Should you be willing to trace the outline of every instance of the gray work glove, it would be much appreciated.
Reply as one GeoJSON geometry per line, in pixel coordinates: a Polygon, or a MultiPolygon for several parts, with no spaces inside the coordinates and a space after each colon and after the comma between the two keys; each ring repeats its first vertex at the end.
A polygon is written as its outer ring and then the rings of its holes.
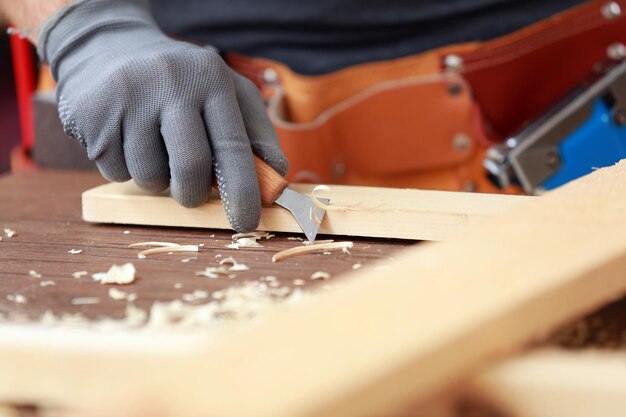
{"type": "Polygon", "coordinates": [[[143,189],[157,193],[169,187],[172,196],[184,207],[196,207],[208,199],[212,182],[212,160],[224,207],[232,227],[239,232],[252,231],[258,226],[261,208],[259,189],[253,159],[253,152],[284,176],[287,170],[287,162],[279,147],[276,135],[257,90],[251,82],[235,73],[227,66],[215,49],[172,40],[162,33],[151,18],[147,0],[89,0],[75,2],[49,19],[41,30],[38,51],[42,60],[49,63],[54,77],[58,82],[57,96],[60,116],[66,132],[84,145],[104,177],[114,181],[134,180],[143,189]]]}

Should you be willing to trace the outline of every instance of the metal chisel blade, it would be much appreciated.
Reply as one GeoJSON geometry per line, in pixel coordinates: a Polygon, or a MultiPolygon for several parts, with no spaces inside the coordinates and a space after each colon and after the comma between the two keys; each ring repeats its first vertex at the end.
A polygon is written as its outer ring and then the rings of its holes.
{"type": "MultiPolygon", "coordinates": [[[[326,210],[316,206],[310,197],[299,193],[286,187],[282,194],[274,202],[290,211],[303,231],[309,241],[314,242],[319,230],[320,225],[315,220],[315,215],[320,222],[324,219],[326,210]]],[[[320,202],[327,205],[330,200],[322,198],[317,198],[320,202]]]]}

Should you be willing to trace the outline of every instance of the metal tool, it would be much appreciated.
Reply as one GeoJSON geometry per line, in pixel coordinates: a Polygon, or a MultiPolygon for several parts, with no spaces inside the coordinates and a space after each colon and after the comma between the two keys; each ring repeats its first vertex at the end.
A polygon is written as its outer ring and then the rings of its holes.
{"type": "Polygon", "coordinates": [[[589,173],[595,168],[611,165],[626,157],[626,61],[622,63],[596,71],[590,81],[584,83],[546,113],[516,135],[489,149],[483,164],[492,182],[501,189],[510,185],[520,185],[528,194],[540,194],[589,173]]]}
{"type": "MultiPolygon", "coordinates": [[[[261,196],[261,201],[264,206],[270,206],[275,203],[290,211],[310,242],[314,242],[322,220],[323,220],[326,210],[315,205],[311,197],[297,192],[288,187],[289,183],[279,174],[272,168],[255,155],[255,167],[259,181],[261,196]]],[[[330,200],[322,198],[316,199],[326,206],[330,200]]]]}

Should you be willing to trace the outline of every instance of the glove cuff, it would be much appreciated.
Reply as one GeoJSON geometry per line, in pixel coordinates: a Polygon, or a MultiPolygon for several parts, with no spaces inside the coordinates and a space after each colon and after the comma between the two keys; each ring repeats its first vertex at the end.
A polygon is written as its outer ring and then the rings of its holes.
{"type": "Polygon", "coordinates": [[[49,64],[54,78],[58,80],[58,66],[63,57],[79,48],[99,32],[141,27],[150,27],[159,30],[151,16],[148,0],[77,0],[63,7],[47,20],[41,27],[37,50],[40,59],[49,64]]]}

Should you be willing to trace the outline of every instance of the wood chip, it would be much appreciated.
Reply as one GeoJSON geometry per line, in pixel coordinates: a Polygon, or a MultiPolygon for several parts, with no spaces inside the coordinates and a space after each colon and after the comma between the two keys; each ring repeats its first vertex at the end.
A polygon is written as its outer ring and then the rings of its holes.
{"type": "Polygon", "coordinates": [[[314,272],[310,277],[311,280],[327,280],[331,278],[331,274],[327,272],[321,271],[316,271],[318,272],[314,272]]]}
{"type": "Polygon", "coordinates": [[[78,271],[73,273],[72,274],[73,278],[78,279],[82,278],[83,277],[88,275],[88,272],[86,271],[78,271]]]}
{"type": "Polygon", "coordinates": [[[198,301],[201,300],[206,299],[209,297],[209,293],[207,291],[201,290],[196,290],[192,293],[187,294],[183,294],[181,298],[185,301],[190,302],[198,301]]]}
{"type": "Polygon", "coordinates": [[[37,279],[42,278],[42,274],[34,270],[30,270],[29,273],[29,277],[37,279]]]}
{"type": "Polygon", "coordinates": [[[231,274],[227,266],[219,266],[217,267],[208,267],[203,271],[199,271],[195,272],[195,276],[203,276],[212,279],[216,279],[225,276],[231,277],[231,274]]]}
{"type": "Polygon", "coordinates": [[[242,237],[244,238],[237,239],[236,242],[231,243],[225,246],[230,249],[251,248],[263,248],[263,245],[262,245],[258,243],[256,238],[252,238],[242,237]]]}
{"type": "Polygon", "coordinates": [[[292,281],[295,286],[301,286],[305,285],[306,281],[302,279],[296,279],[292,281]]]}
{"type": "Polygon", "coordinates": [[[130,231],[129,230],[125,230],[124,229],[123,234],[126,235],[130,234],[130,231]]]}
{"type": "Polygon", "coordinates": [[[110,269],[106,272],[93,274],[92,277],[95,281],[98,281],[102,284],[118,284],[122,285],[127,284],[134,282],[135,278],[136,269],[132,263],[127,263],[120,266],[116,265],[112,265],[110,269]]]}
{"type": "Polygon", "coordinates": [[[18,304],[23,304],[27,302],[27,301],[26,297],[20,294],[10,294],[6,296],[7,300],[14,302],[18,304]]]}
{"type": "Polygon", "coordinates": [[[250,269],[247,265],[239,263],[232,257],[228,257],[221,260],[220,260],[219,264],[222,265],[232,265],[229,267],[229,271],[237,272],[242,271],[246,271],[250,269]]]}
{"type": "Polygon", "coordinates": [[[272,262],[276,262],[289,257],[312,253],[316,253],[330,251],[338,250],[347,251],[347,249],[353,247],[353,242],[347,241],[343,242],[336,242],[330,243],[314,244],[306,246],[302,246],[296,247],[281,251],[273,255],[272,262]]]}
{"type": "Polygon", "coordinates": [[[47,280],[45,281],[41,281],[40,284],[41,287],[53,286],[56,285],[55,281],[51,280],[47,280]]]}
{"type": "Polygon", "coordinates": [[[128,295],[129,294],[116,288],[110,288],[108,292],[109,297],[115,300],[123,300],[127,299],[128,295]]]}
{"type": "Polygon", "coordinates": [[[9,238],[11,238],[17,235],[17,232],[9,228],[5,228],[4,231],[5,235],[9,238]]]}
{"type": "Polygon", "coordinates": [[[133,303],[138,297],[136,293],[131,293],[127,295],[127,300],[129,303],[133,303]]]}
{"type": "Polygon", "coordinates": [[[352,265],[352,269],[355,270],[360,269],[362,266],[362,264],[358,263],[356,263],[352,265]]]}
{"type": "Polygon", "coordinates": [[[83,252],[81,249],[70,249],[69,251],[68,249],[68,254],[75,255],[79,254],[83,252]]]}
{"type": "Polygon", "coordinates": [[[100,302],[99,298],[97,297],[79,297],[71,299],[71,303],[73,305],[86,305],[99,304],[100,302]]]}
{"type": "Polygon", "coordinates": [[[265,231],[253,231],[255,232],[243,233],[238,233],[231,236],[232,240],[238,240],[243,238],[262,239],[262,238],[269,239],[275,237],[275,235],[265,231]]]}
{"type": "Polygon", "coordinates": [[[187,263],[193,260],[197,260],[199,258],[195,257],[191,257],[187,258],[181,259],[181,262],[186,263],[187,263]]]}

